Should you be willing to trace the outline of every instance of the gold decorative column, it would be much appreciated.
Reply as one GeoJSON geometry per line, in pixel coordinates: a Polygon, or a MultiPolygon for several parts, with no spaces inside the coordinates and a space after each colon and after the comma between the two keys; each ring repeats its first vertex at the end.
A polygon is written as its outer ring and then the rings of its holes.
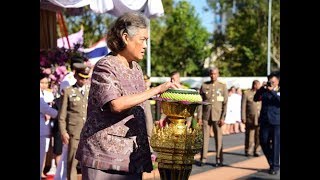
{"type": "Polygon", "coordinates": [[[157,158],[158,165],[158,169],[160,174],[161,180],[187,180],[189,177],[192,169],[192,165],[194,162],[194,155],[198,153],[202,147],[203,141],[203,136],[201,127],[197,125],[195,129],[188,128],[185,124],[187,117],[192,117],[196,108],[199,104],[195,103],[191,104],[185,104],[178,102],[170,102],[162,101],[161,104],[164,114],[166,114],[170,122],[164,127],[154,126],[152,135],[151,140],[151,146],[154,151],[158,153],[157,158]]]}

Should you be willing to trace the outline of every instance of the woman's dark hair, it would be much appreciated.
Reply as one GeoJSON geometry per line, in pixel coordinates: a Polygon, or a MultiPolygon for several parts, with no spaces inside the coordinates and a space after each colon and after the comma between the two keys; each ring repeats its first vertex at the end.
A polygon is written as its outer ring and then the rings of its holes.
{"type": "Polygon", "coordinates": [[[231,86],[228,90],[228,92],[232,91],[232,89],[236,89],[236,87],[235,86],[231,86]]]}
{"type": "Polygon", "coordinates": [[[45,78],[48,78],[49,76],[50,75],[40,72],[40,81],[45,78]]]}
{"type": "Polygon", "coordinates": [[[107,34],[107,45],[114,55],[117,54],[125,48],[126,46],[122,38],[123,33],[129,33],[127,34],[131,37],[135,35],[138,29],[145,29],[149,26],[147,18],[142,14],[138,12],[131,12],[129,13],[125,13],[116,20],[110,27],[107,34]]]}

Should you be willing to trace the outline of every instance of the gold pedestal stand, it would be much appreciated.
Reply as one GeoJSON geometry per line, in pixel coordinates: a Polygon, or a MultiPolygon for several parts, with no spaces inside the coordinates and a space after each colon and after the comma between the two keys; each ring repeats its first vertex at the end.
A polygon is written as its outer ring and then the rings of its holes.
{"type": "Polygon", "coordinates": [[[192,165],[194,162],[194,155],[198,153],[202,147],[203,141],[203,136],[201,127],[197,125],[196,129],[187,128],[185,123],[187,117],[192,117],[196,108],[199,104],[184,104],[176,102],[170,102],[162,101],[161,104],[164,114],[166,114],[170,121],[169,124],[164,127],[155,126],[153,129],[153,133],[151,139],[151,146],[154,151],[158,153],[157,160],[158,164],[158,168],[160,175],[161,180],[187,180],[189,177],[192,169],[192,165]]]}

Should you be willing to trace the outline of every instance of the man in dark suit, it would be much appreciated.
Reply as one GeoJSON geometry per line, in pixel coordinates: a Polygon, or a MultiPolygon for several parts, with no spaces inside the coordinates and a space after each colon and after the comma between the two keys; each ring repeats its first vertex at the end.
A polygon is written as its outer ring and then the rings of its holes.
{"type": "Polygon", "coordinates": [[[261,146],[260,148],[259,133],[259,128],[258,119],[260,114],[261,106],[261,101],[255,102],[253,99],[256,92],[260,87],[261,85],[259,81],[255,79],[252,83],[252,88],[244,92],[242,96],[241,111],[241,117],[242,121],[245,125],[246,129],[245,134],[245,155],[248,156],[260,156],[260,152],[261,146]]]}
{"type": "Polygon", "coordinates": [[[211,123],[213,127],[215,143],[216,151],[216,162],[215,166],[223,166],[223,154],[222,149],[223,151],[222,132],[221,127],[224,123],[225,118],[226,114],[228,95],[227,87],[225,83],[218,81],[219,73],[218,68],[210,68],[209,73],[211,81],[205,82],[201,85],[200,94],[204,101],[210,103],[209,105],[203,105],[201,110],[198,115],[198,119],[199,123],[203,125],[203,136],[204,134],[203,148],[201,154],[201,165],[206,163],[208,149],[209,143],[209,123],[211,123]]]}
{"type": "Polygon", "coordinates": [[[76,167],[79,161],[75,159],[75,154],[77,150],[80,138],[80,134],[86,120],[87,114],[87,110],[89,87],[87,84],[87,79],[89,78],[90,68],[86,67],[83,69],[77,69],[75,75],[76,83],[72,86],[65,89],[63,94],[61,98],[62,99],[61,106],[59,113],[58,119],[60,131],[62,138],[63,144],[68,144],[67,172],[67,176],[69,180],[77,180],[77,171],[76,167]]]}
{"type": "Polygon", "coordinates": [[[268,82],[261,87],[257,92],[254,97],[254,101],[262,101],[262,106],[259,119],[260,127],[260,143],[263,151],[266,157],[270,167],[269,172],[271,174],[277,174],[280,168],[280,82],[280,72],[272,72],[268,77],[268,82]]]}

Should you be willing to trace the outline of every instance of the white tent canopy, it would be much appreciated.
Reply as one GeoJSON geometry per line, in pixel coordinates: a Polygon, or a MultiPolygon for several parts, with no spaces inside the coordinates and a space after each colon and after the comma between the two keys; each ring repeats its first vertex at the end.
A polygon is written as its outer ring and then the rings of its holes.
{"type": "Polygon", "coordinates": [[[49,2],[57,6],[64,8],[78,8],[83,7],[89,5],[91,10],[94,12],[99,13],[107,13],[115,16],[119,16],[124,13],[127,12],[139,11],[144,13],[148,18],[153,18],[162,16],[164,13],[163,5],[161,0],[40,0],[40,2],[49,2]]]}
{"type": "Polygon", "coordinates": [[[50,2],[55,5],[65,8],[78,8],[83,7],[89,5],[91,0],[47,0],[50,2]]]}

